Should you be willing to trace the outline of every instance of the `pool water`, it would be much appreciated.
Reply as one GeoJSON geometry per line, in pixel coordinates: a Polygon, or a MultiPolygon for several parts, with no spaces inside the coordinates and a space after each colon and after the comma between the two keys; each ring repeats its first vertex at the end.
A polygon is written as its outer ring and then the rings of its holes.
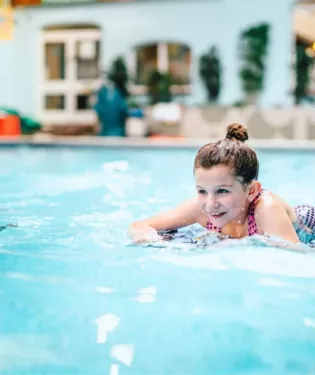
{"type": "MultiPolygon", "coordinates": [[[[125,375],[198,375],[241,374],[296,375],[315,374],[315,259],[312,253],[295,253],[284,249],[267,247],[257,242],[243,240],[218,248],[200,248],[194,245],[132,246],[125,235],[130,222],[169,208],[194,194],[192,167],[195,150],[103,149],[9,147],[0,149],[1,166],[0,225],[17,224],[0,232],[0,375],[125,375]]],[[[263,187],[279,194],[293,204],[315,204],[314,175],[315,152],[275,152],[259,151],[263,187]]]]}

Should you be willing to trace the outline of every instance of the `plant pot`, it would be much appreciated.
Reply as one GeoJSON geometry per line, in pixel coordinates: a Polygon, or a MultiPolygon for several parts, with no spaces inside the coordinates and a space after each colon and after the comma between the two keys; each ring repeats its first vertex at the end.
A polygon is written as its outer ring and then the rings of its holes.
{"type": "Polygon", "coordinates": [[[245,94],[245,97],[244,101],[246,105],[257,105],[258,101],[259,103],[260,96],[260,92],[250,92],[245,94]]]}

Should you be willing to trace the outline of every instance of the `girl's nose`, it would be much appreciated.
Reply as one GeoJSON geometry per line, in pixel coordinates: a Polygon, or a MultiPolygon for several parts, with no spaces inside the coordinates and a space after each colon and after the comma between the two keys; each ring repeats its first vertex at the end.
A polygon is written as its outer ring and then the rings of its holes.
{"type": "Polygon", "coordinates": [[[209,195],[208,199],[207,200],[207,209],[210,210],[214,208],[217,208],[219,206],[219,202],[216,199],[209,195]]]}

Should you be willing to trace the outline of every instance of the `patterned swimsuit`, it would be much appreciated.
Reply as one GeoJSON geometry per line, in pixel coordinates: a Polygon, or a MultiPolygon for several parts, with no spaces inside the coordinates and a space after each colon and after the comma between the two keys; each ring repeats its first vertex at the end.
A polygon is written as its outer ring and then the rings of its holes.
{"type": "MultiPolygon", "coordinates": [[[[294,208],[296,213],[297,219],[293,224],[295,230],[299,239],[302,243],[314,245],[315,243],[315,207],[308,205],[299,205],[294,208]]],[[[250,205],[248,215],[248,236],[252,236],[259,233],[257,225],[255,219],[255,208],[257,201],[264,191],[262,188],[250,205]]],[[[222,229],[215,226],[209,221],[207,223],[207,229],[214,232],[222,233],[222,229]]]]}

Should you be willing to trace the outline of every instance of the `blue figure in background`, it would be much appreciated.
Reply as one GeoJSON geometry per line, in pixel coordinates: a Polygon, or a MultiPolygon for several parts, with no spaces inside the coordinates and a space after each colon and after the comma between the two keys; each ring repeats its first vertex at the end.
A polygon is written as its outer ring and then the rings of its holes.
{"type": "Polygon", "coordinates": [[[109,84],[103,84],[100,88],[96,93],[96,102],[94,108],[97,114],[99,121],[100,126],[100,130],[98,135],[105,136],[126,136],[126,120],[128,116],[128,106],[126,98],[122,94],[120,90],[116,86],[109,84]]]}

